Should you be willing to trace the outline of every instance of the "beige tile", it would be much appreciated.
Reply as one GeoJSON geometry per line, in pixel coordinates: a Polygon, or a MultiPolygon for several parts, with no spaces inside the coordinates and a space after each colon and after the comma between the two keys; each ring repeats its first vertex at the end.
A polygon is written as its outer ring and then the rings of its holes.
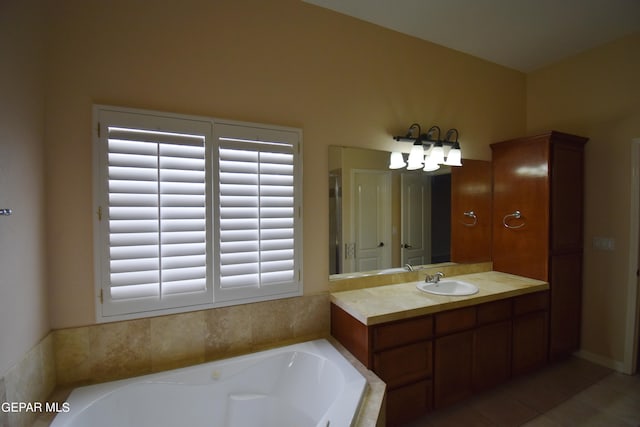
{"type": "Polygon", "coordinates": [[[574,425],[576,426],[585,425],[590,420],[599,415],[599,408],[586,404],[576,399],[570,399],[565,402],[545,413],[546,417],[559,425],[564,426],[574,425]]]}
{"type": "Polygon", "coordinates": [[[524,424],[523,423],[523,427],[562,427],[556,422],[544,415],[542,415],[524,424]]]}
{"type": "MultiPolygon", "coordinates": [[[[47,336],[26,353],[21,360],[8,371],[3,379],[4,399],[10,402],[35,402],[45,400],[55,386],[55,376],[52,372],[53,357],[52,346],[52,340],[47,336]]],[[[4,420],[9,426],[30,426],[36,418],[37,413],[26,411],[15,413],[9,413],[4,420]]]]}
{"type": "Polygon", "coordinates": [[[91,377],[90,336],[90,327],[75,328],[56,330],[54,333],[54,348],[56,356],[56,374],[58,385],[64,385],[88,381],[91,377]]]}
{"type": "MultiPolygon", "coordinates": [[[[4,377],[0,377],[0,404],[7,402],[6,390],[4,377]]],[[[7,427],[9,426],[8,413],[4,411],[0,411],[0,427],[7,427]]]]}
{"type": "Polygon", "coordinates": [[[614,373],[608,376],[598,383],[598,386],[613,392],[621,392],[627,394],[632,394],[636,396],[640,399],[640,374],[633,375],[633,376],[620,373],[614,373]]]}
{"type": "Polygon", "coordinates": [[[598,411],[589,421],[597,420],[605,425],[614,425],[636,426],[640,425],[640,377],[636,376],[630,376],[618,373],[613,373],[582,392],[573,397],[569,403],[582,405],[590,408],[594,408],[598,411]]]}
{"type": "Polygon", "coordinates": [[[492,422],[492,425],[499,426],[519,426],[536,417],[539,413],[512,396],[508,389],[501,388],[497,390],[485,392],[470,402],[470,406],[492,422]]]}
{"type": "Polygon", "coordinates": [[[90,327],[90,344],[92,369],[91,374],[91,380],[95,382],[118,379],[145,374],[151,372],[151,353],[150,322],[149,318],[129,321],[102,324],[90,327]]]}
{"type": "Polygon", "coordinates": [[[45,337],[40,346],[42,355],[42,375],[45,386],[40,397],[40,401],[46,399],[51,392],[55,389],[57,382],[55,361],[56,359],[54,341],[54,333],[52,332],[45,337]]]}
{"type": "Polygon", "coordinates": [[[205,311],[196,311],[188,313],[150,318],[151,342],[151,366],[153,372],[165,370],[205,362],[205,311]]]}
{"type": "Polygon", "coordinates": [[[638,394],[628,393],[609,405],[601,408],[601,414],[619,422],[634,427],[640,426],[640,397],[638,394]]]}
{"type": "Polygon", "coordinates": [[[261,349],[273,346],[277,343],[283,343],[292,340],[293,334],[293,318],[292,311],[295,306],[295,298],[290,298],[261,302],[250,305],[251,309],[250,315],[252,335],[252,343],[254,349],[261,349]]]}
{"type": "Polygon", "coordinates": [[[429,427],[433,426],[442,427],[458,427],[462,426],[469,427],[490,427],[494,425],[491,421],[485,417],[478,411],[468,406],[455,406],[455,407],[435,413],[430,416],[428,416],[419,423],[413,423],[409,425],[412,427],[429,427]]]}
{"type": "Polygon", "coordinates": [[[553,364],[543,371],[543,375],[552,386],[560,388],[568,394],[573,394],[582,390],[603,378],[612,372],[612,370],[578,358],[569,358],[569,359],[559,362],[553,364]]]}
{"type": "Polygon", "coordinates": [[[533,373],[513,380],[492,391],[485,392],[455,406],[434,412],[410,424],[411,427],[426,426],[473,425],[488,425],[496,427],[523,425],[529,427],[561,427],[590,425],[597,426],[640,426],[640,377],[611,373],[611,370],[581,359],[573,358],[562,362],[554,363],[533,373]],[[468,421],[475,413],[478,419],[468,421]]]}
{"type": "Polygon", "coordinates": [[[512,396],[527,406],[540,413],[546,412],[569,398],[572,394],[563,387],[559,387],[556,381],[544,372],[537,374],[532,374],[516,381],[510,386],[512,396]]]}
{"type": "Polygon", "coordinates": [[[294,298],[291,303],[291,307],[293,319],[293,333],[295,338],[306,339],[316,339],[322,337],[328,336],[330,332],[330,304],[329,293],[294,298]]]}
{"type": "Polygon", "coordinates": [[[205,356],[206,360],[210,360],[223,358],[238,354],[250,352],[252,344],[251,315],[251,309],[252,305],[240,305],[209,310],[205,312],[205,356]]]}

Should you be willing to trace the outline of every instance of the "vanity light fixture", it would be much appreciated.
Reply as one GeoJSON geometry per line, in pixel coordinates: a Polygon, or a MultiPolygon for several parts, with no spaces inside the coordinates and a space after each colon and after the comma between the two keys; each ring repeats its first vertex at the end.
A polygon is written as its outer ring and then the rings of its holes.
{"type": "Polygon", "coordinates": [[[462,166],[461,159],[462,158],[461,153],[460,146],[458,140],[458,136],[459,134],[457,129],[453,128],[447,131],[445,138],[445,142],[451,143],[451,148],[448,153],[446,160],[444,164],[451,166],[462,166]],[[450,139],[453,135],[455,132],[455,141],[451,141],[450,139]]]}
{"type": "Polygon", "coordinates": [[[461,159],[461,152],[458,140],[459,134],[458,130],[454,128],[448,130],[444,139],[440,140],[440,127],[433,125],[427,132],[422,134],[420,124],[414,123],[409,128],[406,134],[402,136],[394,136],[393,139],[399,142],[413,142],[408,159],[408,164],[404,162],[401,152],[395,151],[391,153],[389,167],[391,169],[400,169],[406,165],[407,170],[414,170],[422,168],[425,171],[432,171],[436,170],[443,164],[450,166],[462,166],[461,159]],[[450,147],[446,158],[444,146],[450,147]],[[414,130],[417,130],[417,136],[414,136],[414,130]],[[452,139],[455,133],[455,140],[452,139]]]}

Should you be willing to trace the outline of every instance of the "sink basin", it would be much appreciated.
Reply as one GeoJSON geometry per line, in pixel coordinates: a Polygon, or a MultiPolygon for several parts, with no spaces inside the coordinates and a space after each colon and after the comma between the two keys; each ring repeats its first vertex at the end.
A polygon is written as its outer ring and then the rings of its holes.
{"type": "Polygon", "coordinates": [[[475,285],[462,281],[447,279],[438,281],[438,283],[429,283],[421,282],[417,284],[417,288],[422,291],[432,294],[450,296],[460,296],[471,295],[477,293],[478,289],[475,285]]]}

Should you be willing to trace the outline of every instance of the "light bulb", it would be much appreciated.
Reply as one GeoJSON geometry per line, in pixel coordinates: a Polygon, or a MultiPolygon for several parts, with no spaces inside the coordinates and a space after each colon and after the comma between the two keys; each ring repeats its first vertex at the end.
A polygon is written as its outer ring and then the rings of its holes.
{"type": "Polygon", "coordinates": [[[422,144],[414,144],[412,147],[409,155],[407,169],[410,170],[414,170],[419,169],[423,167],[424,157],[424,149],[422,144]]]}
{"type": "Polygon", "coordinates": [[[406,162],[404,161],[403,154],[400,152],[392,152],[390,155],[389,169],[398,169],[402,168],[406,166],[406,162]]]}

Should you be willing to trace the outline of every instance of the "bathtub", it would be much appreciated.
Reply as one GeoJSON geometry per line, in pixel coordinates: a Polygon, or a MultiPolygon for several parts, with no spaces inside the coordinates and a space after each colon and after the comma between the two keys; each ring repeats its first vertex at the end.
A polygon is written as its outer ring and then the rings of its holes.
{"type": "Polygon", "coordinates": [[[214,427],[343,427],[353,425],[366,385],[366,379],[326,340],[316,340],[242,356],[159,373],[78,388],[72,391],[67,400],[69,412],[57,414],[52,423],[51,427],[160,427],[165,426],[214,427]]]}

